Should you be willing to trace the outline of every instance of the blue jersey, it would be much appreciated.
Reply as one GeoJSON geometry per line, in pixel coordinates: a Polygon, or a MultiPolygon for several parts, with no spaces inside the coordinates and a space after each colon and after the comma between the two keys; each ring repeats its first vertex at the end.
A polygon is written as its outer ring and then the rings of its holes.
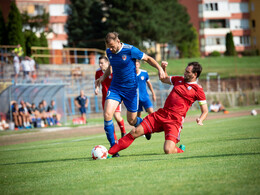
{"type": "Polygon", "coordinates": [[[78,96],[76,99],[81,107],[84,108],[85,108],[86,100],[87,102],[87,97],[86,96],[80,97],[82,96],[78,96]]]}
{"type": "Polygon", "coordinates": [[[116,53],[115,54],[111,52],[109,48],[106,50],[107,56],[109,60],[112,67],[113,73],[113,77],[110,88],[111,89],[122,91],[127,91],[130,89],[136,89],[138,85],[137,83],[136,72],[136,67],[135,65],[136,59],[140,60],[144,57],[144,53],[134,46],[122,43],[122,48],[116,53]]]}
{"type": "Polygon", "coordinates": [[[149,100],[149,95],[147,91],[147,84],[146,84],[149,79],[149,75],[148,75],[147,71],[140,69],[138,70],[140,70],[138,74],[137,75],[138,84],[139,92],[139,98],[142,102],[143,101],[147,100],[147,97],[149,100]]]}

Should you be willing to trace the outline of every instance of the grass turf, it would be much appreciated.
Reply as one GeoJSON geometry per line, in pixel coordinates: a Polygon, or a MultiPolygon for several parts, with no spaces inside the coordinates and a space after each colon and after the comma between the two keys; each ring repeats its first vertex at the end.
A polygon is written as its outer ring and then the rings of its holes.
{"type": "MultiPolygon", "coordinates": [[[[236,57],[209,57],[205,58],[177,59],[172,59],[168,60],[169,66],[168,64],[167,71],[169,75],[183,75],[186,67],[188,63],[193,61],[197,61],[202,65],[203,69],[200,79],[205,79],[208,72],[216,72],[220,74],[221,78],[226,78],[239,76],[258,75],[260,74],[260,58],[259,56],[256,56],[252,57],[244,57],[240,58],[236,57]]],[[[157,75],[156,69],[152,67],[146,63],[147,64],[142,64],[141,68],[146,70],[151,74],[155,74],[157,75]]]]}
{"type": "Polygon", "coordinates": [[[260,188],[260,163],[260,146],[259,117],[245,116],[241,117],[205,121],[204,126],[200,127],[194,123],[184,123],[181,142],[186,145],[186,150],[183,154],[169,155],[163,154],[164,133],[154,134],[149,142],[143,137],[139,138],[127,149],[120,152],[121,157],[107,160],[96,161],[92,160],[90,154],[93,147],[99,144],[109,147],[108,143],[104,134],[92,136],[36,142],[9,146],[0,146],[0,153],[1,158],[0,167],[0,194],[7,194],[176,194],[260,194],[260,188]]]}

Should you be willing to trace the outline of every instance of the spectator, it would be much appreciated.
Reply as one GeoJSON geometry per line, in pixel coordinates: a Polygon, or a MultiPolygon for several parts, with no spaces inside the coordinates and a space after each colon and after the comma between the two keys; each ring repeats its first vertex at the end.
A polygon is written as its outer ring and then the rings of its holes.
{"type": "Polygon", "coordinates": [[[40,102],[37,109],[38,109],[40,118],[42,119],[44,123],[43,124],[42,126],[47,126],[48,122],[47,124],[47,113],[45,111],[44,104],[43,106],[43,102],[44,101],[40,102]]]}
{"type": "Polygon", "coordinates": [[[50,112],[48,112],[47,107],[47,102],[44,100],[42,100],[43,107],[45,114],[45,115],[47,122],[46,124],[50,126],[54,125],[55,123],[52,117],[50,112]]]}
{"type": "Polygon", "coordinates": [[[19,107],[18,103],[14,102],[12,105],[12,114],[13,120],[15,124],[15,128],[22,129],[23,129],[22,120],[21,116],[19,114],[19,107]]]}
{"type": "Polygon", "coordinates": [[[23,71],[24,75],[23,73],[23,78],[27,80],[30,80],[30,75],[31,69],[30,62],[28,56],[26,56],[22,61],[21,63],[23,71]]]}
{"type": "Polygon", "coordinates": [[[56,125],[61,126],[60,122],[61,116],[60,114],[56,112],[55,107],[55,102],[56,101],[52,100],[50,105],[48,106],[47,111],[49,113],[50,113],[51,118],[54,119],[53,124],[58,124],[56,125]]]}
{"type": "Polygon", "coordinates": [[[36,65],[35,61],[32,57],[28,57],[30,66],[30,71],[32,80],[35,80],[36,78],[36,65]]]}
{"type": "Polygon", "coordinates": [[[218,112],[222,111],[226,114],[228,114],[229,113],[222,104],[218,101],[219,102],[213,101],[211,105],[210,106],[209,110],[211,111],[209,112],[218,112]]]}
{"type": "Polygon", "coordinates": [[[23,122],[23,126],[27,129],[31,128],[31,124],[29,123],[31,123],[30,114],[27,107],[25,102],[23,102],[21,103],[22,107],[20,108],[19,109],[19,114],[21,117],[23,122]]]}
{"type": "Polygon", "coordinates": [[[28,110],[31,116],[31,120],[33,124],[34,127],[38,127],[41,125],[37,125],[41,123],[41,119],[40,114],[35,104],[36,103],[31,103],[33,104],[28,104],[28,110]]]}
{"type": "Polygon", "coordinates": [[[87,122],[86,117],[86,109],[88,105],[88,98],[84,95],[84,91],[82,90],[81,89],[80,94],[78,97],[76,97],[74,101],[76,106],[78,107],[81,114],[82,119],[83,118],[85,124],[87,122]]]}
{"type": "Polygon", "coordinates": [[[17,53],[16,52],[13,60],[14,65],[14,69],[15,77],[14,75],[15,79],[15,84],[17,81],[17,79],[19,75],[20,69],[20,61],[17,53]]]}
{"type": "Polygon", "coordinates": [[[21,58],[23,55],[24,54],[23,49],[19,43],[17,46],[13,51],[13,53],[17,53],[19,58],[20,58],[20,62],[21,60],[21,58]]]}

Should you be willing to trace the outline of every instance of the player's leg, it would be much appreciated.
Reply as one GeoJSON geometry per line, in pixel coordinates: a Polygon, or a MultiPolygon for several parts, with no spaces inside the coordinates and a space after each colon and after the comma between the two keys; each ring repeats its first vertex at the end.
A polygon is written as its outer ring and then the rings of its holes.
{"type": "Polygon", "coordinates": [[[163,129],[165,133],[165,137],[164,150],[165,154],[168,154],[181,153],[185,151],[175,145],[179,142],[180,138],[180,133],[182,128],[182,124],[178,119],[176,120],[172,120],[168,122],[163,124],[163,129]]]}
{"type": "Polygon", "coordinates": [[[117,108],[114,114],[114,117],[116,120],[121,132],[121,136],[122,138],[125,134],[126,136],[125,124],[124,126],[124,121],[121,115],[121,103],[117,108]]]}
{"type": "Polygon", "coordinates": [[[144,129],[142,125],[138,125],[140,126],[136,127],[129,132],[131,133],[129,133],[122,138],[117,141],[119,142],[112,147],[110,149],[108,152],[110,155],[113,155],[124,149],[125,149],[130,146],[135,139],[143,135],[144,135],[144,129]]]}
{"type": "Polygon", "coordinates": [[[113,121],[112,120],[114,113],[116,109],[119,104],[119,102],[115,100],[111,99],[107,99],[105,103],[104,112],[104,127],[107,137],[107,138],[109,142],[111,147],[115,144],[114,129],[113,121]]]}
{"type": "Polygon", "coordinates": [[[149,107],[151,108],[147,108],[146,111],[149,115],[150,114],[154,112],[153,107],[149,107]]]}
{"type": "Polygon", "coordinates": [[[130,125],[137,127],[142,121],[143,120],[139,117],[137,117],[137,112],[135,112],[127,111],[127,120],[130,125]]]}

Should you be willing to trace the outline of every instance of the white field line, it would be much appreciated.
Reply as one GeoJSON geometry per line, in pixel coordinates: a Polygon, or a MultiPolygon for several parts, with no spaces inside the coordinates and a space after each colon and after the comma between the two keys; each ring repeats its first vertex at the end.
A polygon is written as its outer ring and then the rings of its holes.
{"type": "Polygon", "coordinates": [[[99,136],[88,137],[79,139],[64,141],[51,143],[38,145],[25,147],[21,147],[9,149],[0,149],[0,152],[5,151],[20,150],[35,148],[45,146],[55,145],[67,143],[78,142],[86,140],[90,140],[106,136],[104,135],[97,135],[99,136]]]}

